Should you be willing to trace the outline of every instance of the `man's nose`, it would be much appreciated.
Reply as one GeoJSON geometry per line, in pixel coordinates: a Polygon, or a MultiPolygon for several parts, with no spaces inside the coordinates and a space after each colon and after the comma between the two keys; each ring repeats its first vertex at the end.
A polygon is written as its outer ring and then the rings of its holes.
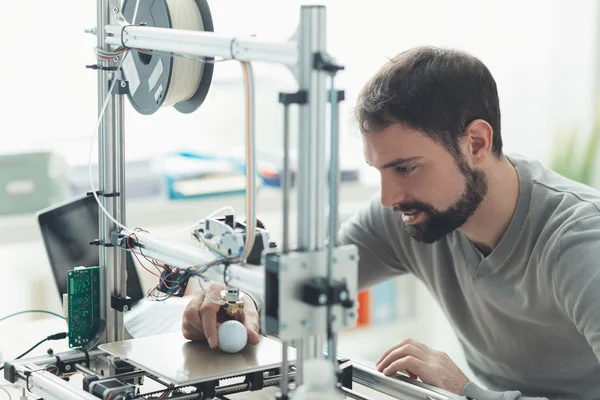
{"type": "Polygon", "coordinates": [[[392,208],[396,204],[403,201],[406,196],[403,189],[401,185],[396,182],[390,180],[383,177],[381,179],[381,204],[385,207],[392,208]]]}

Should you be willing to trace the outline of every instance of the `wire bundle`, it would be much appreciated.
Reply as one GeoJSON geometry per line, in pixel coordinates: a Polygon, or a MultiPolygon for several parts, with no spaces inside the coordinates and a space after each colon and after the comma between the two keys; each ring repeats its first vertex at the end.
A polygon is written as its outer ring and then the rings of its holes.
{"type": "Polygon", "coordinates": [[[137,243],[137,237],[136,232],[147,232],[136,227],[136,231],[128,235],[126,241],[126,245],[138,262],[145,270],[158,278],[159,282],[156,286],[148,291],[147,298],[154,301],[164,301],[174,296],[183,296],[190,279],[195,276],[199,276],[199,285],[211,301],[220,304],[224,304],[225,302],[208,294],[202,283],[200,276],[210,268],[220,264],[227,265],[237,259],[230,257],[220,257],[210,262],[199,265],[186,268],[177,268],[157,261],[144,255],[141,246],[139,250],[143,259],[151,264],[157,270],[155,272],[148,268],[133,250],[131,242],[132,237],[137,243]]]}

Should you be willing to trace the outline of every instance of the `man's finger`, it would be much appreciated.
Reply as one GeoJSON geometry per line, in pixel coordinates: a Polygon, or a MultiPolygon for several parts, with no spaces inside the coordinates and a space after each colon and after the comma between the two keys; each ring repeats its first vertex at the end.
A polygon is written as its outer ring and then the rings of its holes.
{"type": "Polygon", "coordinates": [[[428,355],[419,348],[411,344],[407,344],[390,352],[381,362],[377,364],[377,368],[380,373],[391,364],[395,361],[401,359],[405,357],[411,356],[421,360],[425,362],[429,359],[428,355]]]}
{"type": "Polygon", "coordinates": [[[194,296],[184,311],[183,315],[182,324],[182,329],[184,328],[183,325],[187,325],[187,330],[193,332],[198,332],[203,333],[203,329],[200,314],[200,308],[204,300],[204,294],[199,290],[194,296]]]}
{"type": "Polygon", "coordinates": [[[418,376],[413,373],[409,371],[406,371],[406,372],[411,379],[418,379],[418,376]]]}
{"type": "Polygon", "coordinates": [[[200,331],[197,329],[191,324],[188,321],[184,320],[182,324],[182,332],[184,337],[189,340],[198,340],[198,341],[206,339],[202,331],[200,331]]]}
{"type": "Polygon", "coordinates": [[[251,300],[245,300],[244,305],[244,324],[248,332],[248,342],[254,345],[258,344],[260,340],[259,334],[260,330],[260,320],[253,301],[251,300]]]}
{"type": "Polygon", "coordinates": [[[410,338],[406,340],[407,343],[420,349],[426,354],[430,356],[434,350],[429,347],[421,342],[410,338]]]}
{"type": "Polygon", "coordinates": [[[211,301],[207,297],[200,308],[200,313],[204,334],[207,340],[210,347],[215,348],[218,344],[217,321],[217,314],[220,308],[220,305],[211,301]]]}
{"type": "Polygon", "coordinates": [[[378,364],[385,358],[393,351],[403,346],[408,345],[412,345],[421,349],[427,354],[432,350],[423,344],[411,338],[407,338],[396,344],[391,347],[387,350],[377,359],[375,363],[378,364]]]}
{"type": "Polygon", "coordinates": [[[386,376],[390,376],[394,374],[399,371],[406,371],[415,375],[419,376],[423,375],[427,367],[426,363],[412,356],[407,356],[394,362],[382,371],[386,376]]]}

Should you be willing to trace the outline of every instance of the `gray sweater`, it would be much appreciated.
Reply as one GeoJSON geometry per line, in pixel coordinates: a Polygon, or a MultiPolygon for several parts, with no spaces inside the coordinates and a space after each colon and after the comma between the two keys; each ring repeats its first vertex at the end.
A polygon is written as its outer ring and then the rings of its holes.
{"type": "MultiPolygon", "coordinates": [[[[379,203],[378,194],[340,229],[340,241],[344,244],[356,244],[360,250],[359,285],[364,288],[404,273],[412,273],[422,280],[439,303],[453,326],[472,370],[490,391],[469,383],[463,390],[463,396],[479,399],[523,399],[529,397],[581,399],[599,399],[600,393],[600,193],[592,188],[571,181],[546,169],[540,164],[520,157],[509,156],[519,175],[519,197],[516,211],[508,228],[496,248],[485,258],[461,232],[455,231],[433,244],[420,244],[403,231],[401,217],[379,203]]],[[[402,338],[389,338],[390,345],[402,338]]]]}

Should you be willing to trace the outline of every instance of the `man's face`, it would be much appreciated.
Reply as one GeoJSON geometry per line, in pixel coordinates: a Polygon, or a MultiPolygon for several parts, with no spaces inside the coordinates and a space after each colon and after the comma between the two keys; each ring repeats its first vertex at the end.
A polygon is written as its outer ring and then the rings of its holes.
{"type": "Polygon", "coordinates": [[[366,162],[379,170],[381,178],[381,202],[383,206],[392,208],[402,216],[404,229],[416,240],[423,243],[432,243],[463,225],[475,211],[487,192],[487,180],[482,170],[471,169],[466,160],[461,157],[459,161],[443,146],[418,131],[399,124],[394,124],[381,131],[363,134],[364,155],[366,162]]]}

